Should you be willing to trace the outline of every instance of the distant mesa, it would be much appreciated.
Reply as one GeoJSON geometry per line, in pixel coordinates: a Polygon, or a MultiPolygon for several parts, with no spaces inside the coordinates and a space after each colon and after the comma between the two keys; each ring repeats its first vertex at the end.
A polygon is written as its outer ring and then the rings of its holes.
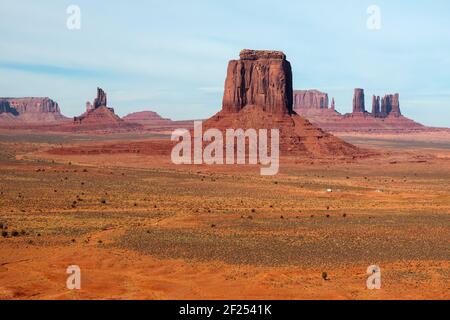
{"type": "Polygon", "coordinates": [[[306,118],[316,125],[327,131],[334,132],[348,132],[352,131],[369,132],[400,132],[421,131],[431,129],[403,116],[400,107],[400,96],[398,93],[392,94],[387,94],[382,98],[379,96],[372,96],[372,108],[370,113],[366,110],[364,89],[356,88],[354,92],[352,106],[352,112],[343,115],[336,111],[335,103],[333,97],[330,109],[326,103],[328,98],[328,94],[315,90],[298,90],[294,91],[294,111],[306,118]]]}
{"type": "Polygon", "coordinates": [[[17,125],[34,124],[38,124],[53,123],[66,120],[68,119],[61,114],[58,103],[47,97],[36,97],[12,98],[6,97],[8,98],[0,98],[0,121],[9,123],[13,122],[17,125]]]}
{"type": "Polygon", "coordinates": [[[137,112],[131,113],[122,118],[124,119],[122,120],[132,123],[136,123],[144,125],[156,125],[160,124],[162,125],[167,124],[172,122],[172,120],[170,119],[161,117],[159,114],[153,111],[140,111],[142,112],[137,112]]]}
{"type": "Polygon", "coordinates": [[[280,149],[281,155],[294,155],[310,157],[326,157],[359,156],[363,154],[360,149],[337,138],[330,134],[326,133],[295,113],[293,109],[294,95],[292,84],[292,75],[291,64],[287,61],[284,53],[279,51],[262,51],[246,49],[240,52],[240,60],[231,60],[228,65],[223,98],[222,110],[218,113],[203,123],[204,130],[211,128],[216,128],[223,131],[230,128],[239,129],[280,129],[280,149]]]}
{"type": "Polygon", "coordinates": [[[317,90],[294,90],[294,110],[301,109],[328,109],[329,103],[329,98],[327,93],[324,93],[317,90]]]}

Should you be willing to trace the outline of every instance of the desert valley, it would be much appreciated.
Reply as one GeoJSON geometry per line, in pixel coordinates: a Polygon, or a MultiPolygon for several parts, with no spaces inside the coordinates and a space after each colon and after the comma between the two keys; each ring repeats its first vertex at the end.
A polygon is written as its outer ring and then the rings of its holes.
{"type": "Polygon", "coordinates": [[[280,169],[276,176],[261,176],[257,165],[174,165],[170,155],[175,142],[170,139],[172,131],[179,128],[193,130],[194,118],[175,122],[150,110],[119,117],[116,113],[120,106],[110,105],[105,89],[98,88],[95,98],[74,118],[64,117],[59,104],[50,97],[0,98],[0,299],[384,299],[450,299],[450,129],[428,127],[406,117],[408,107],[401,105],[401,92],[369,97],[373,108],[368,113],[363,89],[355,88],[352,113],[338,113],[335,100],[319,90],[294,90],[291,66],[285,54],[278,51],[242,50],[239,59],[228,62],[222,106],[214,106],[218,113],[202,122],[205,128],[280,129],[280,169]],[[71,265],[80,266],[83,285],[80,290],[68,290],[66,268],[71,265]],[[367,267],[378,264],[382,272],[382,289],[367,290],[367,267]]]}

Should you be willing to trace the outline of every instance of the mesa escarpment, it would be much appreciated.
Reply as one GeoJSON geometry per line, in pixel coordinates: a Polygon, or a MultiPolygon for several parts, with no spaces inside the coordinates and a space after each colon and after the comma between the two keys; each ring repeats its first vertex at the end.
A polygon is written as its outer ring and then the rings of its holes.
{"type": "Polygon", "coordinates": [[[58,103],[47,97],[35,97],[15,98],[11,98],[0,98],[0,119],[3,119],[4,124],[8,124],[12,122],[17,125],[24,125],[28,124],[39,125],[39,124],[44,125],[48,123],[53,123],[68,120],[61,113],[58,103]]]}
{"type": "MultiPolygon", "coordinates": [[[[353,91],[352,113],[342,114],[336,111],[334,97],[330,108],[325,104],[320,105],[320,97],[324,102],[327,95],[317,90],[308,90],[309,94],[314,98],[304,99],[304,103],[295,105],[294,110],[305,117],[313,123],[327,131],[334,132],[405,132],[429,130],[431,129],[424,126],[402,115],[400,108],[400,97],[398,93],[392,94],[387,94],[383,97],[372,95],[372,109],[370,113],[366,109],[364,89],[358,88],[353,91]]],[[[300,91],[294,91],[294,102],[296,98],[295,92],[302,92],[300,91]]]]}
{"type": "Polygon", "coordinates": [[[240,60],[233,60],[229,62],[224,92],[222,110],[204,123],[205,128],[216,128],[220,130],[233,129],[280,129],[280,146],[281,156],[294,155],[315,157],[328,156],[356,156],[362,153],[359,149],[323,131],[295,113],[293,109],[294,99],[293,95],[291,66],[283,52],[271,51],[243,50],[240,54],[240,60]]]}

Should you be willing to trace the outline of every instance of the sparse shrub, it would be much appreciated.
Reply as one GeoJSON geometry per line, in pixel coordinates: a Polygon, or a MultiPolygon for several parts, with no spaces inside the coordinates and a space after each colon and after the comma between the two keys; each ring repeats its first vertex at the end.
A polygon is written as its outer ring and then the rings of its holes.
{"type": "Polygon", "coordinates": [[[330,215],[328,214],[325,216],[328,218],[330,218],[330,215]]]}
{"type": "Polygon", "coordinates": [[[254,213],[256,212],[256,209],[251,209],[251,212],[254,213]]]}
{"type": "Polygon", "coordinates": [[[217,226],[215,224],[211,224],[211,228],[215,228],[217,226]]]}
{"type": "Polygon", "coordinates": [[[6,238],[8,236],[8,232],[6,231],[2,231],[1,235],[2,233],[2,237],[6,238]]]}
{"type": "Polygon", "coordinates": [[[282,215],[281,214],[280,219],[284,219],[284,216],[282,215]]]}
{"type": "Polygon", "coordinates": [[[104,199],[102,199],[101,202],[102,204],[106,204],[106,200],[104,199]]]}
{"type": "Polygon", "coordinates": [[[344,213],[343,216],[344,218],[347,217],[347,214],[344,213]]]}
{"type": "Polygon", "coordinates": [[[13,237],[18,237],[19,236],[19,232],[15,230],[13,230],[11,234],[13,237]]]}
{"type": "Polygon", "coordinates": [[[0,223],[0,229],[3,229],[4,227],[3,223],[0,223]]]}
{"type": "Polygon", "coordinates": [[[322,272],[322,276],[323,280],[328,280],[328,276],[327,272],[322,272]]]}
{"type": "Polygon", "coordinates": [[[27,234],[25,230],[21,230],[21,235],[25,236],[27,234]]]}

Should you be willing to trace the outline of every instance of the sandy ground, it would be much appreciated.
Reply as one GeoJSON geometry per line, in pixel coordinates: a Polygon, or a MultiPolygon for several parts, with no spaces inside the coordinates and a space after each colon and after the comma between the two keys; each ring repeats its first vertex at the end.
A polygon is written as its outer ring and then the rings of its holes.
{"type": "MultiPolygon", "coordinates": [[[[130,136],[97,137],[83,136],[12,135],[0,133],[0,226],[6,237],[0,237],[0,299],[450,299],[450,137],[435,134],[405,137],[352,135],[343,138],[359,145],[380,151],[379,156],[356,161],[322,160],[283,158],[280,174],[274,177],[260,177],[259,168],[227,166],[174,166],[163,156],[149,152],[130,152],[122,148],[130,136]],[[366,268],[374,263],[382,269],[382,289],[373,291],[366,288],[366,268]],[[70,264],[81,267],[81,290],[68,290],[66,269],[70,264]],[[57,148],[79,148],[88,145],[103,152],[95,154],[55,154],[47,151],[57,148]]],[[[151,146],[160,146],[160,137],[138,137],[151,146]]]]}

